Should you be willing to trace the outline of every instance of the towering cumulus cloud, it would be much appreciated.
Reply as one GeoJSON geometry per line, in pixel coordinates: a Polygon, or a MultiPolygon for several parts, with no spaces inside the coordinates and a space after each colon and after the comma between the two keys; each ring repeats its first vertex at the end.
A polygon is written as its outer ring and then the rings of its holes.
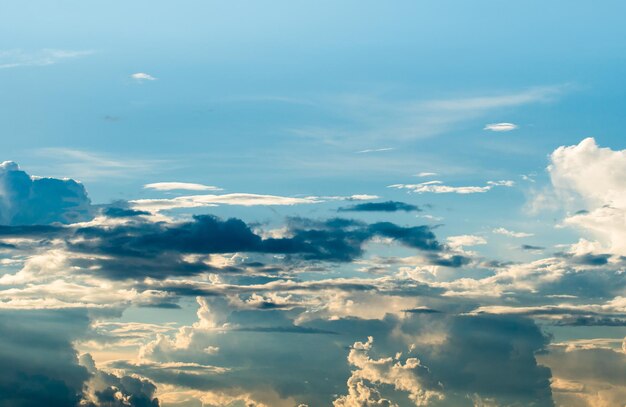
{"type": "Polygon", "coordinates": [[[626,150],[616,151],[606,148],[600,148],[593,138],[586,138],[577,145],[557,148],[551,155],[551,164],[549,168],[551,179],[559,197],[567,203],[575,203],[583,206],[582,210],[565,219],[566,224],[582,228],[598,239],[609,250],[617,254],[626,255],[626,150]]]}
{"type": "Polygon", "coordinates": [[[70,179],[42,178],[34,177],[21,170],[15,162],[5,161],[0,166],[0,223],[6,225],[22,225],[45,224],[56,222],[67,224],[91,219],[91,205],[85,189],[82,184],[70,179]]]}

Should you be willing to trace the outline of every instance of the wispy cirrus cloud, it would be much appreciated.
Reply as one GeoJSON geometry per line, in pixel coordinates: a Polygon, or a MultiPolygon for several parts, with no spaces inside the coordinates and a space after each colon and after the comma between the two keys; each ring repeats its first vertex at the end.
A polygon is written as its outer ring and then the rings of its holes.
{"type": "Polygon", "coordinates": [[[151,183],[144,185],[144,189],[151,189],[161,191],[183,190],[198,191],[218,191],[223,189],[218,187],[195,183],[179,182],[158,182],[156,183],[151,183]]]}
{"type": "Polygon", "coordinates": [[[55,64],[67,60],[74,59],[90,55],[95,52],[91,50],[74,50],[52,49],[44,49],[36,51],[27,51],[16,49],[18,50],[8,50],[0,51],[0,69],[6,69],[31,66],[46,66],[55,64]]]}
{"type": "Polygon", "coordinates": [[[376,149],[368,149],[362,150],[355,152],[358,154],[370,153],[377,152],[382,152],[394,150],[394,148],[380,148],[376,149]]]}
{"type": "MultiPolygon", "coordinates": [[[[45,158],[54,169],[55,175],[83,180],[92,180],[110,177],[121,178],[126,178],[151,172],[166,163],[172,163],[166,160],[129,158],[112,157],[106,154],[102,153],[70,148],[44,148],[34,151],[36,156],[45,158]]],[[[46,168],[47,173],[51,171],[51,168],[46,168]]]]}
{"type": "MultiPolygon", "coordinates": [[[[367,142],[374,143],[383,140],[405,141],[436,136],[451,130],[460,123],[478,118],[502,109],[554,101],[568,89],[565,85],[533,87],[513,92],[490,92],[477,96],[463,96],[440,99],[423,100],[415,99],[394,100],[383,95],[366,95],[360,94],[338,95],[320,98],[315,102],[325,109],[340,112],[341,116],[352,123],[353,130],[347,133],[342,129],[318,128],[304,128],[294,129],[293,132],[301,136],[324,140],[327,144],[353,144],[367,142]]],[[[496,123],[488,130],[497,131],[512,131],[516,125],[511,123],[496,123]]],[[[370,153],[376,150],[363,150],[370,153]]]]}

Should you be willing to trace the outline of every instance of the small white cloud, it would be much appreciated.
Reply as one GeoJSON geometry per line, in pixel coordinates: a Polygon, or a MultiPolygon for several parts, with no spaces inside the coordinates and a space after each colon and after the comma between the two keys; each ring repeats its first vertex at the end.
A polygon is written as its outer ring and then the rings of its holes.
{"type": "Polygon", "coordinates": [[[486,130],[498,132],[506,132],[514,130],[518,128],[517,124],[502,122],[504,123],[497,123],[487,124],[484,128],[484,130],[486,130]]]}
{"type": "Polygon", "coordinates": [[[417,177],[427,177],[439,175],[437,173],[433,172],[421,172],[417,174],[414,175],[417,177]]]}
{"type": "Polygon", "coordinates": [[[535,235],[531,233],[519,232],[511,231],[501,227],[500,228],[496,228],[492,230],[492,233],[499,234],[512,237],[519,238],[531,237],[535,235]]]}
{"type": "Polygon", "coordinates": [[[152,189],[160,191],[182,190],[201,191],[217,191],[223,189],[213,186],[194,183],[178,182],[159,182],[157,183],[152,183],[144,185],[144,189],[152,189]]]}
{"type": "Polygon", "coordinates": [[[499,186],[512,187],[515,185],[514,181],[510,180],[500,180],[498,181],[488,181],[487,184],[493,186],[499,186]]]}
{"type": "Polygon", "coordinates": [[[138,81],[144,81],[148,80],[149,81],[153,81],[157,79],[157,78],[149,74],[139,72],[141,73],[135,73],[131,75],[131,79],[132,78],[138,81]]]}
{"type": "Polygon", "coordinates": [[[486,239],[480,236],[472,235],[460,235],[456,236],[451,236],[446,239],[449,246],[455,250],[459,250],[466,246],[484,245],[487,243],[486,239]]]}

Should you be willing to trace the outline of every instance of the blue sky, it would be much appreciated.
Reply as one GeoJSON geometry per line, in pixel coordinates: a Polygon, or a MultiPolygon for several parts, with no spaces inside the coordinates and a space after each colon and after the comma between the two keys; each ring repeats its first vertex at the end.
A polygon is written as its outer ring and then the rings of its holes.
{"type": "Polygon", "coordinates": [[[15,376],[0,377],[0,399],[11,405],[38,405],[44,399],[56,405],[287,406],[614,406],[626,400],[626,282],[623,277],[626,254],[626,147],[624,140],[624,4],[614,0],[592,5],[581,1],[399,1],[141,2],[5,1],[0,7],[0,133],[0,258],[0,331],[15,332],[0,342],[13,352],[0,352],[0,361],[17,365],[15,376]],[[518,379],[492,378],[489,371],[512,371],[518,379]],[[34,390],[19,380],[24,377],[44,377],[34,390]]]}

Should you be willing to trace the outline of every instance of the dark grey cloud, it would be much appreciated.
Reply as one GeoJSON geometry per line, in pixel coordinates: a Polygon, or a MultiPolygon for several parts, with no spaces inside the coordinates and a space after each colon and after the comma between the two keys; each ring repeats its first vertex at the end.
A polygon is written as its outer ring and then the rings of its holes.
{"type": "MultiPolygon", "coordinates": [[[[446,399],[433,402],[432,406],[473,406],[473,396],[479,396],[498,405],[552,407],[549,369],[538,364],[535,355],[543,351],[549,340],[532,320],[516,316],[466,315],[462,316],[433,312],[414,312],[402,318],[389,314],[381,320],[370,320],[357,318],[317,319],[295,325],[292,319],[297,315],[291,311],[275,310],[271,312],[252,310],[230,314],[224,321],[239,328],[214,332],[200,331],[193,334],[188,348],[183,351],[156,344],[144,355],[155,363],[138,367],[125,362],[116,362],[114,366],[137,372],[161,382],[208,391],[227,391],[232,388],[252,395],[255,400],[263,402],[267,389],[275,390],[284,398],[291,397],[298,403],[313,405],[331,405],[338,394],[344,394],[351,367],[346,360],[350,346],[373,335],[375,353],[383,357],[402,352],[404,357],[416,357],[422,362],[416,368],[425,389],[443,389],[446,399]],[[218,373],[208,373],[202,376],[182,375],[167,367],[171,362],[196,363],[228,369],[218,373]],[[440,334],[442,339],[438,344],[420,342],[420,337],[440,334]],[[220,349],[210,355],[203,351],[209,345],[220,349]]],[[[404,395],[384,387],[379,387],[385,397],[402,406],[414,405],[404,395]]]]}
{"type": "Polygon", "coordinates": [[[93,219],[93,208],[83,185],[71,179],[36,178],[19,169],[18,165],[12,162],[5,162],[0,165],[0,224],[7,225],[24,225],[47,224],[58,222],[66,224],[93,219]]]}
{"type": "Polygon", "coordinates": [[[103,214],[108,217],[113,218],[126,218],[138,216],[143,215],[150,215],[150,213],[146,211],[137,210],[129,208],[113,206],[112,207],[108,207],[103,210],[103,214]]]}
{"type": "Polygon", "coordinates": [[[520,246],[521,249],[527,251],[540,251],[545,250],[545,247],[533,245],[526,244],[522,244],[524,245],[520,246]]]}
{"type": "Polygon", "coordinates": [[[84,334],[90,322],[85,312],[77,310],[63,311],[0,311],[0,386],[0,406],[40,406],[61,407],[76,406],[82,398],[84,384],[89,378],[88,370],[78,364],[77,355],[71,344],[72,340],[84,334]]]}
{"type": "Polygon", "coordinates": [[[396,201],[387,201],[383,202],[370,202],[357,204],[350,206],[338,208],[338,212],[392,212],[403,211],[407,212],[414,211],[422,211],[418,206],[402,202],[396,201]]]}
{"type": "MultiPolygon", "coordinates": [[[[285,255],[284,263],[303,261],[349,262],[363,255],[365,243],[376,237],[389,238],[405,246],[425,252],[432,263],[455,267],[466,264],[470,260],[460,255],[445,256],[447,248],[439,243],[431,227],[422,225],[406,227],[387,222],[369,224],[348,219],[335,218],[322,221],[299,218],[288,219],[286,238],[264,238],[243,221],[235,218],[225,220],[209,215],[198,215],[189,221],[172,224],[139,221],[111,227],[93,226],[75,229],[72,236],[81,239],[68,239],[69,250],[82,253],[107,255],[106,259],[75,260],[82,263],[90,263],[104,275],[114,279],[149,277],[163,278],[169,275],[191,275],[210,270],[218,271],[200,261],[193,263],[183,259],[185,254],[212,254],[240,252],[285,255]]],[[[227,273],[241,272],[242,265],[218,270],[227,273]]],[[[271,269],[260,263],[265,273],[271,273],[271,269]]]]}
{"type": "Polygon", "coordinates": [[[159,407],[159,402],[153,396],[156,389],[151,382],[133,377],[120,377],[102,372],[95,367],[90,357],[82,357],[80,362],[91,361],[87,366],[80,363],[77,353],[72,344],[76,340],[84,338],[88,335],[90,319],[86,310],[79,309],[59,310],[0,310],[0,393],[0,406],[15,407],[43,406],[58,407],[86,406],[97,407],[127,406],[132,407],[159,407]],[[117,391],[121,391],[131,404],[122,404],[110,397],[117,391]],[[90,400],[89,393],[97,395],[96,400],[90,400]]]}
{"type": "Polygon", "coordinates": [[[158,407],[161,405],[155,395],[157,389],[154,383],[146,379],[137,377],[125,376],[120,377],[103,371],[97,368],[93,359],[88,353],[80,356],[81,365],[85,367],[91,375],[90,383],[92,387],[91,390],[96,400],[92,401],[93,406],[110,407],[158,407]]]}

